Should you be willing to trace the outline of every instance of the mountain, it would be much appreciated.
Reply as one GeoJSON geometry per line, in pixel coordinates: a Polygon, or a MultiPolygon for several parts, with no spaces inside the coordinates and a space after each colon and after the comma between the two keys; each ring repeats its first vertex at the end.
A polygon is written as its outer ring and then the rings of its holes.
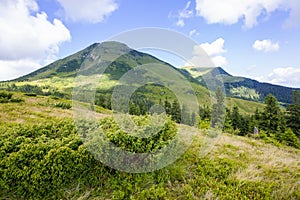
{"type": "MultiPolygon", "coordinates": [[[[253,80],[232,76],[221,68],[202,68],[188,67],[179,69],[151,55],[137,51],[119,42],[110,41],[108,42],[96,43],[74,54],[62,59],[58,60],[51,64],[29,74],[1,85],[0,89],[6,87],[10,90],[49,96],[50,95],[71,99],[74,86],[75,79],[79,71],[81,75],[89,77],[90,81],[94,79],[93,74],[102,74],[97,90],[96,99],[109,99],[120,78],[128,71],[140,65],[153,63],[162,65],[170,69],[173,69],[184,76],[191,84],[200,104],[211,104],[210,93],[207,86],[215,85],[211,88],[215,89],[219,85],[215,80],[216,76],[222,76],[225,85],[230,107],[237,105],[248,105],[240,109],[243,113],[253,113],[256,108],[262,109],[264,105],[256,102],[262,101],[267,94],[272,92],[273,88],[263,88],[264,84],[260,85],[256,88],[255,81],[253,80]],[[81,68],[88,60],[95,56],[102,60],[101,62],[88,68],[86,71],[81,68]],[[250,101],[245,101],[241,99],[252,100],[250,101]]],[[[156,84],[147,84],[136,91],[136,98],[147,100],[157,103],[161,100],[163,101],[167,98],[171,102],[176,98],[174,91],[156,84]]],[[[292,90],[284,87],[278,86],[282,91],[282,93],[288,92],[287,100],[280,98],[278,99],[286,104],[290,102],[290,95],[292,90]]],[[[160,71],[158,74],[158,79],[164,78],[173,79],[171,75],[160,71]]],[[[187,100],[188,104],[194,104],[194,101],[189,94],[190,91],[186,91],[185,96],[187,100]]],[[[282,97],[277,94],[276,97],[282,97]]],[[[174,90],[180,90],[179,88],[174,90]]]]}
{"type": "MultiPolygon", "coordinates": [[[[11,90],[29,93],[35,93],[41,95],[51,95],[71,99],[76,77],[88,77],[89,80],[96,80],[100,83],[97,88],[97,99],[102,98],[108,99],[112,93],[120,78],[126,73],[138,66],[149,64],[157,64],[157,66],[163,66],[178,73],[181,77],[187,79],[193,88],[198,97],[199,102],[209,102],[209,91],[190,75],[181,73],[181,70],[149,54],[143,53],[130,48],[126,45],[115,41],[96,43],[74,54],[62,59],[58,60],[51,64],[29,74],[8,82],[7,86],[11,90]],[[100,62],[93,64],[87,64],[96,57],[100,62]],[[96,74],[102,74],[101,79],[96,74]]],[[[169,89],[158,84],[147,84],[136,91],[136,98],[149,100],[150,98],[153,104],[161,100],[163,101],[167,98],[171,103],[176,97],[173,92],[169,89]]],[[[163,70],[157,72],[154,82],[159,82],[164,79],[174,80],[171,74],[167,73],[163,70]]],[[[189,93],[190,91],[185,91],[185,97],[190,105],[195,103],[189,93]]],[[[173,83],[179,87],[174,89],[180,91],[180,84],[173,83]]],[[[141,72],[141,76],[147,78],[148,75],[141,72]]]]}
{"type": "Polygon", "coordinates": [[[218,75],[223,81],[226,93],[227,96],[245,99],[247,100],[263,102],[266,96],[271,93],[277,98],[280,103],[284,105],[292,103],[293,90],[297,90],[300,91],[300,88],[293,88],[266,83],[262,83],[252,79],[237,76],[233,76],[220,67],[212,68],[184,67],[180,69],[186,74],[189,74],[199,81],[200,81],[202,85],[206,85],[206,82],[212,78],[216,78],[218,75]]]}
{"type": "MultiPolygon", "coordinates": [[[[117,42],[105,42],[101,43],[95,43],[88,47],[76,53],[65,58],[59,60],[49,65],[31,73],[22,77],[16,79],[13,81],[31,81],[48,78],[57,77],[75,77],[77,74],[83,63],[91,54],[96,52],[101,59],[102,63],[112,62],[108,68],[105,73],[110,74],[113,78],[117,79],[120,74],[125,72],[139,65],[149,63],[156,63],[163,62],[150,55],[139,52],[129,48],[127,45],[117,42]]],[[[89,70],[91,74],[92,73],[96,73],[97,70],[101,69],[101,66],[97,66],[97,69],[89,70]]]]}

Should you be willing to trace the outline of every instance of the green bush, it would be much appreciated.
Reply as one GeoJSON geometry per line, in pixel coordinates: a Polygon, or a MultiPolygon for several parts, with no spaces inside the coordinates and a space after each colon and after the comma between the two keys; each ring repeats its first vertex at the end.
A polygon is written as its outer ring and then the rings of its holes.
{"type": "Polygon", "coordinates": [[[295,133],[293,132],[291,128],[289,128],[281,135],[280,136],[280,142],[288,146],[291,146],[296,148],[300,148],[299,140],[295,133]]]}
{"type": "Polygon", "coordinates": [[[2,127],[0,129],[0,190],[16,197],[29,198],[59,197],[63,194],[61,190],[79,181],[88,185],[90,180],[93,180],[94,173],[93,170],[99,164],[85,148],[76,132],[73,122],[68,121],[62,121],[50,122],[45,124],[29,125],[15,125],[9,129],[2,127]]]}
{"type": "Polygon", "coordinates": [[[38,95],[34,93],[25,93],[26,96],[32,97],[36,97],[38,95]]]}
{"type": "Polygon", "coordinates": [[[64,102],[60,102],[58,103],[57,103],[53,106],[55,107],[65,109],[70,109],[72,107],[71,104],[64,102]]]}
{"type": "MultiPolygon", "coordinates": [[[[132,136],[133,133],[129,134],[121,130],[117,123],[111,118],[106,118],[101,121],[100,125],[109,140],[117,146],[122,148],[125,150],[137,153],[142,153],[155,151],[164,147],[170,143],[173,140],[177,133],[177,128],[175,124],[169,117],[161,130],[152,137],[141,138],[132,136]]],[[[141,117],[134,117],[133,120],[137,125],[145,125],[149,120],[149,116],[143,116],[141,117]]],[[[155,127],[147,126],[146,124],[145,128],[139,131],[145,133],[149,132],[149,134],[155,132],[155,127]]]]}
{"type": "Polygon", "coordinates": [[[0,103],[10,103],[8,102],[16,103],[23,102],[24,100],[20,98],[13,98],[13,93],[8,92],[4,91],[0,91],[0,103]]]}
{"type": "Polygon", "coordinates": [[[0,99],[3,99],[1,98],[6,99],[11,99],[13,94],[5,91],[0,91],[0,99]]]}

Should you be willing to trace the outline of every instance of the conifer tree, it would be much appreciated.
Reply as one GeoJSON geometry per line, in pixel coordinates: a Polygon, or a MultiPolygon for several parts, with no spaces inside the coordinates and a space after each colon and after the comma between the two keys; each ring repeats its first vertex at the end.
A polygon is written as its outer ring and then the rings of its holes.
{"type": "Polygon", "coordinates": [[[212,117],[212,127],[222,127],[222,126],[224,122],[225,112],[225,108],[224,104],[225,98],[223,93],[221,89],[222,88],[218,88],[216,92],[216,102],[217,103],[213,104],[212,117]]]}
{"type": "Polygon", "coordinates": [[[265,107],[261,117],[262,117],[261,122],[261,128],[265,130],[267,133],[268,134],[274,134],[282,128],[283,120],[281,111],[277,101],[276,97],[271,94],[270,94],[266,97],[265,102],[266,106],[265,107]]]}
{"type": "Polygon", "coordinates": [[[239,128],[241,123],[241,115],[239,113],[238,107],[236,106],[234,106],[233,109],[231,116],[232,128],[235,130],[239,128]]]}
{"type": "Polygon", "coordinates": [[[171,106],[170,102],[169,102],[167,97],[166,97],[164,102],[164,106],[166,113],[166,114],[171,115],[171,106]]]}
{"type": "Polygon", "coordinates": [[[174,100],[172,104],[171,111],[172,120],[178,123],[182,122],[181,121],[181,115],[180,106],[177,100],[174,100]]]}
{"type": "Polygon", "coordinates": [[[287,122],[287,126],[291,128],[296,135],[300,138],[300,92],[298,91],[294,91],[293,100],[293,104],[289,105],[287,108],[287,118],[286,116],[287,122]]]}

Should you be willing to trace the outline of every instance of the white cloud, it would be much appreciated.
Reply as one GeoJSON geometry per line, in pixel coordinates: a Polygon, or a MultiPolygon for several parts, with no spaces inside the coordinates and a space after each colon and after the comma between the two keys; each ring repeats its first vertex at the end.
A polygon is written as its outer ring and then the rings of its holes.
{"type": "Polygon", "coordinates": [[[300,23],[300,1],[298,0],[287,0],[285,5],[286,10],[289,10],[289,18],[285,20],[284,27],[288,28],[291,27],[299,27],[300,23]]]}
{"type": "Polygon", "coordinates": [[[53,22],[48,21],[47,14],[43,12],[39,12],[39,8],[35,0],[2,0],[0,3],[0,57],[1,79],[6,79],[14,74],[16,69],[25,73],[29,68],[34,69],[42,64],[44,64],[55,58],[59,50],[59,46],[62,42],[69,41],[71,37],[69,31],[60,20],[54,18],[53,22]]]}
{"type": "Polygon", "coordinates": [[[9,80],[14,79],[33,71],[38,69],[42,67],[37,61],[29,59],[21,59],[23,60],[10,61],[6,61],[0,60],[0,72],[1,70],[0,76],[0,80],[9,80]]]}
{"type": "Polygon", "coordinates": [[[204,17],[209,24],[217,23],[221,23],[230,25],[239,22],[240,19],[244,20],[244,27],[251,28],[258,24],[257,17],[263,16],[267,16],[276,10],[280,10],[284,11],[289,12],[289,17],[286,22],[286,26],[291,26],[297,24],[299,25],[300,15],[300,0],[250,0],[246,1],[236,0],[196,0],[196,7],[197,15],[204,17]]]}
{"type": "Polygon", "coordinates": [[[224,44],[225,42],[223,38],[218,38],[218,39],[211,43],[205,43],[198,45],[197,44],[194,48],[192,60],[191,58],[188,63],[196,66],[203,67],[208,67],[223,66],[227,64],[227,59],[221,55],[227,51],[224,48],[224,44]],[[206,58],[205,53],[208,55],[211,60],[209,61],[203,61],[207,59],[206,58]],[[199,66],[200,64],[201,62],[201,66],[199,66]]]}
{"type": "Polygon", "coordinates": [[[84,0],[86,1],[78,0],[56,0],[60,3],[64,10],[65,17],[75,22],[80,21],[92,23],[97,23],[101,22],[108,16],[117,9],[118,9],[118,4],[113,0],[84,0]]]}
{"type": "Polygon", "coordinates": [[[198,33],[196,29],[194,29],[190,31],[189,34],[190,37],[195,36],[193,35],[199,36],[200,35],[199,32],[198,33]]]}
{"type": "Polygon", "coordinates": [[[225,41],[223,38],[218,38],[218,39],[211,43],[204,43],[200,45],[202,49],[203,48],[206,51],[209,56],[215,56],[219,54],[225,53],[227,51],[224,49],[224,45],[225,41]]]}
{"type": "Polygon", "coordinates": [[[177,15],[178,21],[177,20],[176,25],[180,27],[184,27],[185,26],[185,22],[184,19],[186,19],[190,18],[194,16],[194,14],[193,10],[190,10],[189,8],[191,3],[192,2],[188,1],[184,9],[183,9],[178,12],[178,17],[177,15]]]}
{"type": "Polygon", "coordinates": [[[253,45],[252,47],[256,50],[259,51],[270,52],[274,51],[278,51],[280,47],[278,43],[274,43],[270,40],[256,40],[253,45]]]}
{"type": "Polygon", "coordinates": [[[183,27],[185,26],[185,24],[184,20],[180,19],[176,22],[176,26],[183,27]]]}
{"type": "Polygon", "coordinates": [[[214,63],[216,67],[220,67],[218,66],[222,67],[228,63],[226,58],[223,56],[215,56],[211,58],[213,63],[214,63]]]}
{"type": "Polygon", "coordinates": [[[288,67],[282,67],[280,68],[276,68],[272,70],[273,71],[266,76],[264,76],[256,77],[255,79],[262,82],[268,82],[273,84],[280,85],[297,88],[300,88],[300,68],[288,67]]]}

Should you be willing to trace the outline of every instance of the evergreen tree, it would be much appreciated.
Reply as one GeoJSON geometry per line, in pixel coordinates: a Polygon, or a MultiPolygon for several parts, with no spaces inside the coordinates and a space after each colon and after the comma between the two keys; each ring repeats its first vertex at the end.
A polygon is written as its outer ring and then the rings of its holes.
{"type": "Polygon", "coordinates": [[[201,119],[204,120],[209,120],[211,117],[211,111],[207,105],[202,106],[204,107],[200,106],[199,109],[199,114],[201,119]]]}
{"type": "Polygon", "coordinates": [[[277,101],[276,97],[275,97],[271,94],[270,94],[266,97],[265,102],[266,106],[265,107],[261,117],[262,117],[261,122],[261,128],[265,130],[267,133],[268,134],[276,133],[280,129],[282,128],[283,120],[280,108],[277,101]]]}
{"type": "Polygon", "coordinates": [[[164,103],[164,107],[167,115],[171,115],[171,106],[170,102],[169,102],[167,97],[166,96],[164,103]]]}
{"type": "Polygon", "coordinates": [[[288,128],[280,138],[280,142],[286,144],[284,145],[292,146],[298,148],[300,147],[299,140],[295,134],[292,130],[291,128],[288,128]]]}
{"type": "Polygon", "coordinates": [[[239,128],[241,123],[241,115],[239,113],[238,107],[236,106],[234,106],[233,109],[231,116],[232,127],[234,131],[235,130],[239,128]]]}
{"type": "Polygon", "coordinates": [[[140,115],[140,110],[139,105],[136,104],[131,102],[130,105],[129,110],[129,114],[134,115],[140,115]]]}
{"type": "Polygon", "coordinates": [[[256,130],[260,131],[259,130],[259,124],[260,118],[260,114],[258,110],[258,108],[256,108],[255,113],[252,117],[251,115],[250,122],[250,130],[253,130],[254,133],[254,129],[256,126],[256,130]]]}
{"type": "Polygon", "coordinates": [[[171,110],[171,114],[172,120],[178,123],[182,122],[181,121],[181,115],[180,106],[177,100],[174,100],[172,104],[171,110]]]}
{"type": "Polygon", "coordinates": [[[294,91],[293,100],[293,104],[289,105],[287,108],[287,117],[286,115],[287,122],[287,126],[291,128],[296,135],[300,138],[300,92],[298,91],[294,91]]]}
{"type": "Polygon", "coordinates": [[[231,114],[230,109],[226,108],[226,114],[225,121],[224,125],[223,130],[227,132],[232,133],[233,130],[232,125],[231,114]]]}
{"type": "Polygon", "coordinates": [[[225,109],[224,102],[225,98],[223,93],[221,89],[222,88],[218,88],[216,92],[216,101],[217,101],[214,105],[213,103],[212,118],[212,127],[222,127],[223,123],[224,123],[225,109]]]}
{"type": "Polygon", "coordinates": [[[240,120],[239,129],[240,130],[239,135],[244,136],[248,134],[249,132],[250,117],[248,116],[240,116],[240,120]]]}

